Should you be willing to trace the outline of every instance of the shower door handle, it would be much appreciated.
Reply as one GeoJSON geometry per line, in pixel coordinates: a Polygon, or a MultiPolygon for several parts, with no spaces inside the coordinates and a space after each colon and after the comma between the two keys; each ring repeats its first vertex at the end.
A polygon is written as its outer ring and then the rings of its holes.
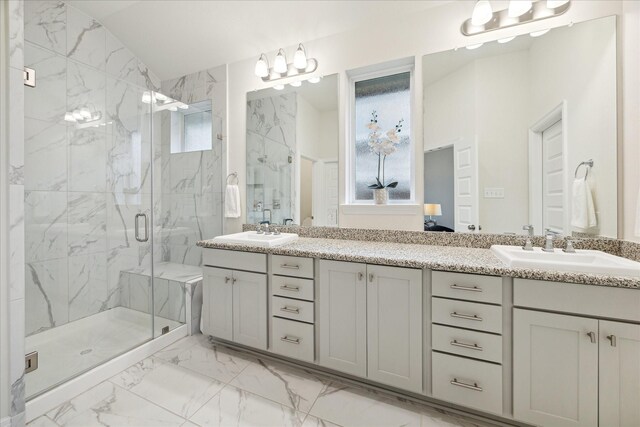
{"type": "Polygon", "coordinates": [[[148,220],[147,215],[142,213],[139,213],[135,215],[135,237],[138,242],[147,242],[149,239],[149,233],[148,220]],[[144,218],[144,237],[142,238],[140,237],[139,228],[139,221],[140,217],[144,218]]]}

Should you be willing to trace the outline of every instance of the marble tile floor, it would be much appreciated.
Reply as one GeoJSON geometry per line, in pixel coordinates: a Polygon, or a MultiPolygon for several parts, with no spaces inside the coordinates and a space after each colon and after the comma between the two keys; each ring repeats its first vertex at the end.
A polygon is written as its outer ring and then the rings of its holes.
{"type": "MultiPolygon", "coordinates": [[[[27,353],[38,351],[39,366],[37,370],[26,374],[26,394],[29,398],[50,388],[133,348],[152,338],[151,321],[150,315],[123,307],[117,307],[27,337],[25,344],[27,353]]],[[[169,326],[171,331],[182,324],[172,320],[156,317],[156,336],[160,335],[162,326],[169,326]]]]}
{"type": "Polygon", "coordinates": [[[346,385],[308,371],[261,359],[224,347],[211,344],[204,335],[195,335],[183,339],[43,415],[30,423],[28,427],[95,426],[186,426],[265,426],[269,427],[288,426],[310,427],[315,426],[366,426],[471,427],[488,425],[471,419],[369,390],[346,385]]]}

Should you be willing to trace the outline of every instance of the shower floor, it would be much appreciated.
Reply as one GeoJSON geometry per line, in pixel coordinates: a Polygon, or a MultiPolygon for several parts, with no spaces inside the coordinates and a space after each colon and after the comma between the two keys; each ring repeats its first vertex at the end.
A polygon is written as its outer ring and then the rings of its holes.
{"type": "MultiPolygon", "coordinates": [[[[26,374],[26,394],[28,398],[38,394],[133,348],[151,339],[151,318],[149,314],[122,307],[118,307],[27,337],[25,345],[27,353],[38,351],[39,366],[37,370],[26,374]]],[[[155,316],[155,336],[159,336],[163,327],[168,326],[171,331],[182,323],[155,316]]]]}

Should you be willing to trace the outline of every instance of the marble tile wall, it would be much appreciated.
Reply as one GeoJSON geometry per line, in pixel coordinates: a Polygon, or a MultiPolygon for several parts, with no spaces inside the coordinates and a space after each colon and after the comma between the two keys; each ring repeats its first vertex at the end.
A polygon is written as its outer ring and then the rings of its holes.
{"type": "MultiPolygon", "coordinates": [[[[24,64],[36,70],[37,84],[35,89],[25,88],[24,169],[15,164],[14,175],[23,177],[25,210],[24,221],[26,264],[26,331],[28,335],[73,321],[119,305],[121,301],[120,272],[151,261],[149,244],[135,241],[133,228],[135,213],[151,211],[151,185],[149,174],[151,164],[150,117],[149,105],[141,102],[143,91],[159,89],[160,82],[148,68],[100,23],[64,2],[55,0],[32,0],[24,2],[24,64]],[[84,108],[99,115],[98,126],[84,126],[64,121],[65,113],[84,108]]],[[[156,203],[155,213],[160,213],[160,204],[156,203]]],[[[156,174],[161,172],[159,162],[156,174]]]]}
{"type": "Polygon", "coordinates": [[[271,222],[282,223],[285,218],[294,218],[294,213],[299,211],[296,205],[295,165],[288,160],[296,158],[296,128],[297,100],[295,92],[281,95],[247,100],[247,222],[254,223],[269,219],[269,214],[258,208],[258,202],[262,203],[262,208],[271,210],[271,222]]]}
{"type": "Polygon", "coordinates": [[[170,112],[164,112],[161,121],[161,157],[162,161],[161,192],[161,210],[157,231],[161,247],[159,251],[163,261],[199,266],[202,264],[202,250],[195,243],[203,238],[212,238],[223,233],[222,205],[224,188],[223,184],[226,172],[226,66],[221,66],[161,82],[161,91],[168,96],[188,104],[211,100],[213,120],[212,139],[212,150],[177,153],[171,153],[171,119],[170,112]]]}

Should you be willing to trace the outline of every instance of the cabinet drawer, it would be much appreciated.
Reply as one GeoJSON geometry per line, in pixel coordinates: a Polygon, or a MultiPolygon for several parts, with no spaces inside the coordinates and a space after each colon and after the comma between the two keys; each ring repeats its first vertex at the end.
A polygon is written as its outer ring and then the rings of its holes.
{"type": "Polygon", "coordinates": [[[433,397],[477,409],[502,415],[502,366],[494,364],[433,352],[432,357],[432,381],[433,397]]]}
{"type": "Polygon", "coordinates": [[[314,323],[314,303],[310,302],[297,300],[276,296],[272,296],[272,315],[310,323],[314,323]]]}
{"type": "Polygon", "coordinates": [[[272,295],[284,296],[287,297],[312,301],[314,300],[314,281],[309,279],[304,279],[273,275],[272,278],[272,284],[271,291],[272,295]]]}
{"type": "Polygon", "coordinates": [[[203,261],[204,265],[209,266],[239,270],[250,271],[262,273],[267,273],[267,255],[258,253],[226,250],[205,248],[203,251],[203,261]]]}
{"type": "Polygon", "coordinates": [[[314,278],[313,269],[313,258],[308,258],[277,255],[273,255],[272,258],[271,271],[273,274],[297,277],[310,278],[314,278]]]}
{"type": "Polygon", "coordinates": [[[437,296],[498,304],[502,304],[502,277],[436,271],[432,271],[432,295],[437,296]]]}
{"type": "Polygon", "coordinates": [[[289,357],[298,359],[310,362],[314,362],[314,325],[303,323],[285,319],[273,318],[272,327],[272,348],[273,352],[289,357]]]}
{"type": "Polygon", "coordinates": [[[473,329],[487,332],[502,333],[502,307],[498,306],[472,302],[454,300],[432,297],[432,321],[436,323],[473,329]]]}
{"type": "Polygon", "coordinates": [[[502,363],[502,336],[480,332],[434,324],[432,327],[432,345],[434,350],[457,354],[498,363],[502,363]]]}

